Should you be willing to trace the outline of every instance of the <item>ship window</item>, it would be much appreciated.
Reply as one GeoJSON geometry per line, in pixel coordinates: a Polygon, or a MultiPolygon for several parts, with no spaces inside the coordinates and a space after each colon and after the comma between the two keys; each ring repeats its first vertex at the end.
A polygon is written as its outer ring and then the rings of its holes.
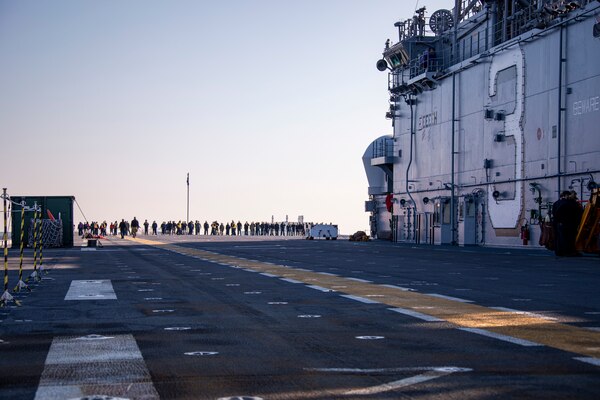
{"type": "Polygon", "coordinates": [[[445,199],[445,201],[443,204],[443,224],[450,224],[451,222],[451,214],[450,210],[451,210],[450,206],[451,206],[449,199],[445,199]]]}

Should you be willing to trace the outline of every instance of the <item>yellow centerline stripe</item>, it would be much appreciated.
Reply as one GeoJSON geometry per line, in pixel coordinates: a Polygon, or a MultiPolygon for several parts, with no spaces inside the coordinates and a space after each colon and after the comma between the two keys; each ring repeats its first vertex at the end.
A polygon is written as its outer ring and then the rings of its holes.
{"type": "Polygon", "coordinates": [[[295,280],[308,284],[315,285],[351,295],[368,298],[372,295],[378,296],[374,301],[396,308],[403,308],[444,320],[460,327],[485,329],[489,331],[545,345],[550,347],[600,359],[600,332],[590,330],[556,322],[530,314],[496,310],[486,307],[399,289],[384,286],[372,283],[360,282],[343,277],[302,270],[288,266],[270,264],[242,259],[232,256],[144,239],[129,239],[142,244],[156,246],[185,255],[203,258],[210,261],[227,264],[283,277],[291,277],[295,280]]]}

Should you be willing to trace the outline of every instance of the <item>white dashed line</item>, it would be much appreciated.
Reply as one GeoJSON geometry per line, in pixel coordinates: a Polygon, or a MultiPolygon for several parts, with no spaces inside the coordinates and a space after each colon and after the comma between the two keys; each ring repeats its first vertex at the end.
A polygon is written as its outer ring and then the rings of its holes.
{"type": "Polygon", "coordinates": [[[600,360],[599,358],[589,357],[575,357],[574,359],[578,361],[579,361],[593,365],[600,367],[600,360]]]}
{"type": "Polygon", "coordinates": [[[303,283],[303,282],[289,278],[280,278],[280,280],[290,283],[299,284],[303,283]]]}
{"type": "Polygon", "coordinates": [[[449,296],[433,293],[428,293],[426,295],[443,299],[455,301],[465,303],[472,303],[473,301],[455,297],[449,296]]]}
{"type": "Polygon", "coordinates": [[[349,295],[341,295],[341,297],[344,297],[349,299],[367,304],[380,304],[379,302],[365,298],[357,296],[349,295]]]}
{"type": "Polygon", "coordinates": [[[315,285],[308,285],[307,287],[323,292],[333,292],[334,290],[315,285]]]}
{"type": "Polygon", "coordinates": [[[383,285],[379,285],[381,286],[394,289],[398,289],[404,291],[412,291],[413,289],[408,288],[394,285],[384,284],[383,285]]]}
{"type": "Polygon", "coordinates": [[[358,282],[367,283],[374,283],[371,281],[358,278],[355,278],[350,277],[346,278],[346,279],[358,282]]]}
{"type": "Polygon", "coordinates": [[[522,339],[510,336],[500,334],[496,333],[486,330],[474,328],[457,328],[460,330],[481,335],[484,336],[500,340],[527,347],[534,346],[542,346],[541,344],[522,339]]]}
{"type": "Polygon", "coordinates": [[[400,308],[389,308],[388,310],[395,312],[413,317],[419,319],[429,322],[445,322],[444,320],[425,314],[420,313],[412,310],[400,308]]]}

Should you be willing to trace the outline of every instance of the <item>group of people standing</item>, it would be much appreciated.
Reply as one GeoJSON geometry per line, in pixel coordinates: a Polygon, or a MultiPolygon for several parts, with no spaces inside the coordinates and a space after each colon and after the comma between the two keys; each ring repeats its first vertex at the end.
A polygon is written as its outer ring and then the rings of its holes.
{"type": "MultiPolygon", "coordinates": [[[[188,222],[182,221],[177,222],[173,221],[163,222],[160,226],[162,235],[195,235],[256,236],[300,236],[304,235],[309,224],[289,222],[275,222],[271,223],[261,222],[250,222],[246,221],[243,225],[240,221],[222,222],[214,221],[209,224],[207,220],[202,224],[197,220],[188,222]]],[[[154,235],[158,234],[153,231],[154,235]]]]}
{"type": "MultiPolygon", "coordinates": [[[[282,222],[267,223],[263,222],[249,222],[233,221],[225,223],[214,221],[209,224],[207,220],[202,224],[198,220],[186,222],[164,221],[160,224],[160,235],[194,235],[257,236],[304,236],[307,229],[312,225],[308,223],[282,222]]],[[[105,221],[99,224],[97,222],[87,223],[79,222],[78,227],[79,236],[90,234],[98,236],[106,236],[108,231],[111,235],[115,236],[120,234],[122,238],[129,235],[135,237],[139,229],[143,226],[143,235],[159,235],[159,226],[155,220],[151,223],[146,219],[141,225],[135,216],[130,222],[123,219],[120,223],[116,221],[109,224],[105,221]]]]}

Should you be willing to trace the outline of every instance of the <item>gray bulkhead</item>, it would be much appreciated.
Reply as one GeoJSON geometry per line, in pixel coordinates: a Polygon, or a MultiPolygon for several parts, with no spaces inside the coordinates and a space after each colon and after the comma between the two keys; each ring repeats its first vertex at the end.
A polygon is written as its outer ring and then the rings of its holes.
{"type": "MultiPolygon", "coordinates": [[[[451,67],[438,79],[434,88],[416,94],[412,107],[405,101],[396,102],[393,134],[395,161],[393,165],[394,204],[392,218],[397,240],[421,243],[475,245],[521,245],[520,230],[526,223],[531,230],[530,245],[537,245],[540,233],[539,224],[561,191],[572,187],[584,201],[589,197],[588,182],[600,180],[600,38],[593,37],[592,32],[597,21],[594,14],[589,14],[543,30],[535,29],[451,67]],[[411,161],[411,122],[413,129],[411,161]],[[451,173],[454,160],[454,180],[451,173]],[[453,109],[455,122],[453,135],[453,109]]],[[[406,70],[400,80],[410,80],[410,71],[406,70]]],[[[599,6],[589,3],[587,9],[599,6]]]]}

